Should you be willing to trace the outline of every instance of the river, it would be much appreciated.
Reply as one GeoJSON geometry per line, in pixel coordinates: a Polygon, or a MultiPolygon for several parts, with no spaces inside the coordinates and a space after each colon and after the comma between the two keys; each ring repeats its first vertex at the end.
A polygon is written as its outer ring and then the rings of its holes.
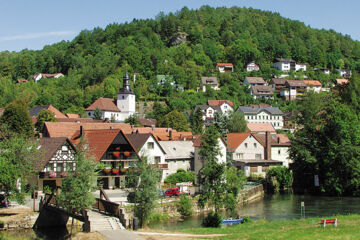
{"type": "MultiPolygon", "coordinates": [[[[301,202],[304,202],[305,206],[305,217],[325,217],[341,214],[360,214],[360,198],[356,197],[325,197],[305,195],[298,195],[287,193],[280,194],[265,195],[264,199],[258,201],[238,208],[237,213],[241,216],[249,216],[254,219],[266,219],[270,221],[283,220],[290,219],[301,218],[301,202]]],[[[182,221],[173,221],[158,223],[151,225],[150,228],[160,230],[173,230],[196,227],[200,227],[204,215],[202,214],[196,216],[192,216],[182,221]]]]}

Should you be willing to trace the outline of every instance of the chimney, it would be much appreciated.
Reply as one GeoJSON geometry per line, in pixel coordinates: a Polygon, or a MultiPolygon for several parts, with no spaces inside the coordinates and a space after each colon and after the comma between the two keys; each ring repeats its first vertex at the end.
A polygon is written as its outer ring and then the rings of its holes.
{"type": "Polygon", "coordinates": [[[265,154],[265,160],[271,160],[271,136],[269,131],[267,131],[265,136],[266,140],[264,141],[266,141],[265,154]]]}
{"type": "Polygon", "coordinates": [[[83,132],[83,126],[80,126],[80,137],[82,137],[84,133],[83,132]]]}
{"type": "Polygon", "coordinates": [[[173,135],[172,130],[169,130],[169,140],[172,141],[173,139],[173,135]]]}

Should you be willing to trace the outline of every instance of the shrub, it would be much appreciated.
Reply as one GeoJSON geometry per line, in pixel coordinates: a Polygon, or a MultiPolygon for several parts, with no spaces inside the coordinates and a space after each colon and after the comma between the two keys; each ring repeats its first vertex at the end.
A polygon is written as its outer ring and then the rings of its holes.
{"type": "Polygon", "coordinates": [[[166,183],[171,183],[173,184],[183,182],[194,182],[194,178],[195,178],[194,172],[190,171],[187,171],[187,172],[183,169],[178,169],[177,172],[166,177],[164,181],[166,183]]]}
{"type": "Polygon", "coordinates": [[[0,228],[4,228],[4,222],[2,221],[0,221],[0,228]]]}
{"type": "Polygon", "coordinates": [[[243,223],[250,223],[254,221],[253,219],[252,219],[248,216],[244,216],[243,219],[243,223]]]}
{"type": "Polygon", "coordinates": [[[220,227],[222,223],[222,219],[219,213],[209,213],[205,219],[203,221],[203,223],[202,223],[204,227],[220,227]]]}
{"type": "Polygon", "coordinates": [[[274,190],[279,190],[277,189],[283,190],[286,188],[291,187],[293,179],[293,177],[292,173],[288,168],[279,166],[279,167],[270,168],[266,173],[266,179],[267,181],[273,189],[274,190]]]}
{"type": "Polygon", "coordinates": [[[193,211],[192,210],[192,203],[191,198],[185,195],[181,195],[183,196],[180,196],[180,200],[177,207],[178,212],[183,216],[189,216],[191,215],[193,211]]]}
{"type": "Polygon", "coordinates": [[[155,213],[153,213],[149,216],[147,224],[157,223],[168,220],[171,217],[167,214],[155,213]]]}

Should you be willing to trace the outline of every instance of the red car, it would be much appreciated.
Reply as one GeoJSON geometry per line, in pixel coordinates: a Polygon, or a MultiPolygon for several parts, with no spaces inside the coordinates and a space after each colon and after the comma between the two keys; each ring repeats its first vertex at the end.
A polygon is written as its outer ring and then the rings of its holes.
{"type": "Polygon", "coordinates": [[[178,196],[183,194],[185,193],[181,192],[179,188],[169,188],[171,189],[167,189],[164,194],[166,196],[170,197],[174,196],[178,196]]]}

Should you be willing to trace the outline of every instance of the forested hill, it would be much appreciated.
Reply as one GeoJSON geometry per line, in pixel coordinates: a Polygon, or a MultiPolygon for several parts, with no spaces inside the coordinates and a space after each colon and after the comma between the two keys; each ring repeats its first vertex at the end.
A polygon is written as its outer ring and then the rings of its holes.
{"type": "MultiPolygon", "coordinates": [[[[229,86],[235,87],[237,81],[241,81],[244,74],[244,65],[254,60],[260,65],[262,71],[257,74],[270,78],[276,71],[270,67],[275,57],[290,57],[311,67],[344,68],[360,71],[360,43],[333,31],[312,29],[303,23],[284,18],[276,13],[244,8],[214,8],[204,6],[197,10],[190,10],[185,7],[180,11],[166,15],[160,13],[155,19],[139,20],[135,19],[130,23],[108,25],[105,29],[99,28],[83,31],[70,42],[61,42],[45,47],[40,51],[0,52],[0,85],[5,87],[0,89],[0,108],[17,96],[29,97],[30,104],[53,104],[61,110],[80,112],[95,99],[101,96],[112,97],[120,87],[122,75],[126,67],[132,75],[135,71],[140,74],[136,89],[136,96],[149,99],[160,95],[168,97],[170,93],[154,90],[155,75],[160,74],[172,75],[177,83],[184,85],[186,90],[195,90],[199,85],[201,76],[214,74],[214,68],[217,62],[230,62],[234,64],[236,74],[229,79],[220,79],[220,83],[226,87],[214,97],[224,98],[229,96],[237,105],[249,100],[240,90],[237,92],[229,86]],[[38,72],[47,73],[61,72],[66,75],[65,80],[45,81],[36,85],[32,83],[10,86],[9,82],[22,78],[29,79],[38,72]],[[175,45],[175,37],[187,35],[185,44],[175,45]]],[[[197,101],[189,101],[179,110],[184,110],[197,101]]]]}

